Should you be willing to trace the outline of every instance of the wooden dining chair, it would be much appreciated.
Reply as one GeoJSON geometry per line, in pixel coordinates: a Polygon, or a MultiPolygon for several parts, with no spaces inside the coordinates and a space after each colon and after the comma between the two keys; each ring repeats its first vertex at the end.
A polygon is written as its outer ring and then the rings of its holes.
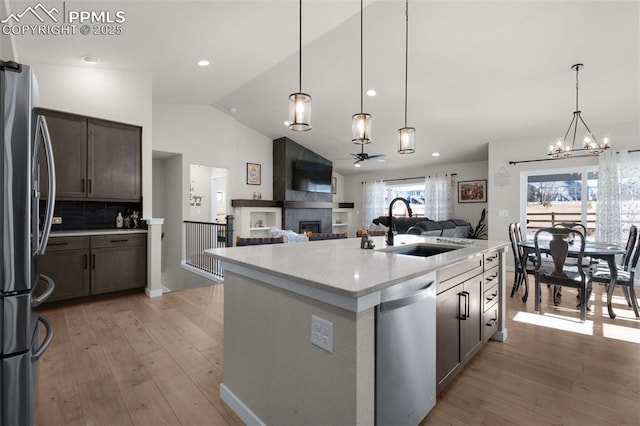
{"type": "MultiPolygon", "coordinates": [[[[587,293],[587,278],[582,265],[586,240],[583,233],[575,229],[563,227],[541,228],[534,234],[534,242],[536,254],[535,279],[535,312],[541,312],[541,284],[547,284],[552,286],[576,288],[579,292],[580,300],[580,321],[585,323],[587,304],[585,300],[587,293]],[[548,269],[542,267],[542,258],[543,254],[540,248],[541,242],[548,239],[549,252],[554,268],[548,269]],[[570,244],[577,249],[576,255],[577,263],[566,268],[570,244]]],[[[559,303],[556,297],[556,291],[554,291],[554,305],[559,303]]]]}
{"type": "MultiPolygon", "coordinates": [[[[617,276],[615,284],[622,287],[627,301],[628,306],[633,308],[636,318],[640,319],[639,307],[634,287],[635,272],[637,271],[640,254],[640,238],[638,238],[638,232],[637,227],[632,226],[630,230],[622,265],[617,268],[617,276]]],[[[589,300],[592,289],[592,283],[595,282],[609,285],[611,278],[611,272],[608,267],[603,267],[599,266],[597,270],[592,273],[587,284],[587,301],[589,300]]]]}
{"type": "Polygon", "coordinates": [[[525,274],[533,274],[534,270],[533,265],[527,262],[528,257],[522,247],[518,245],[518,242],[522,241],[522,234],[519,222],[514,222],[509,225],[509,236],[514,259],[514,268],[515,272],[514,281],[510,296],[513,297],[523,283],[525,284],[525,292],[522,298],[523,302],[527,302],[529,290],[525,274]]]}

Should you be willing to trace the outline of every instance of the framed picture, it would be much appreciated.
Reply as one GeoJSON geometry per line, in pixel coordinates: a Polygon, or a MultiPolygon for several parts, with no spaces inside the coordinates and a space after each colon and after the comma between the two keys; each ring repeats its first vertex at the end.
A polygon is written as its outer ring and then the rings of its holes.
{"type": "Polygon", "coordinates": [[[461,203],[487,202],[487,180],[475,180],[473,181],[464,181],[458,182],[458,202],[461,203]]]}
{"type": "Polygon", "coordinates": [[[332,194],[336,194],[337,192],[337,179],[335,176],[331,178],[331,192],[332,194]]]}
{"type": "Polygon", "coordinates": [[[246,183],[249,185],[261,185],[261,165],[254,163],[246,163],[246,183]]]}

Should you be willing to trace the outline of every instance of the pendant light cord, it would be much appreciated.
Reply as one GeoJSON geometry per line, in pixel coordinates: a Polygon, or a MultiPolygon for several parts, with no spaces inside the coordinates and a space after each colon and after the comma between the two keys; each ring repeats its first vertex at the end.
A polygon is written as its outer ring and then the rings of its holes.
{"type": "Polygon", "coordinates": [[[407,104],[408,82],[408,15],[408,0],[406,0],[406,5],[405,12],[406,16],[405,35],[405,94],[404,117],[405,115],[404,126],[406,129],[407,125],[407,104]]]}
{"type": "Polygon", "coordinates": [[[578,104],[579,98],[579,80],[578,75],[580,67],[579,65],[577,66],[576,67],[576,106],[575,111],[579,111],[579,102],[578,104]]]}
{"type": "Polygon", "coordinates": [[[299,0],[299,91],[301,94],[302,90],[302,0],[299,0]]]}
{"type": "Polygon", "coordinates": [[[364,110],[363,105],[363,0],[361,0],[361,29],[360,33],[361,49],[361,56],[360,60],[361,70],[360,74],[361,80],[361,112],[362,114],[364,110]]]}

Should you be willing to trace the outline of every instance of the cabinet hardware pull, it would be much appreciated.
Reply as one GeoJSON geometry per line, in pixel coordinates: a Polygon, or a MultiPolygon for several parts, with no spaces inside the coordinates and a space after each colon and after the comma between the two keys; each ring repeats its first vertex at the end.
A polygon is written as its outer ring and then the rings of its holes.
{"type": "Polygon", "coordinates": [[[85,254],[83,256],[83,269],[85,269],[85,271],[88,267],[88,256],[89,255],[85,254]]]}
{"type": "Polygon", "coordinates": [[[487,297],[486,298],[487,301],[491,301],[496,297],[498,293],[496,292],[487,297]]]}
{"type": "Polygon", "coordinates": [[[466,319],[470,318],[470,293],[466,291],[462,292],[465,293],[466,309],[465,307],[466,313],[466,319]]]}
{"type": "Polygon", "coordinates": [[[91,261],[91,269],[95,269],[96,262],[95,258],[95,254],[92,254],[91,261]]]}
{"type": "Polygon", "coordinates": [[[60,242],[58,243],[50,243],[47,245],[52,246],[63,246],[68,244],[68,242],[60,242]]]}
{"type": "Polygon", "coordinates": [[[493,255],[495,256],[489,257],[487,258],[487,262],[492,262],[494,260],[499,256],[497,255],[493,255]]]}
{"type": "Polygon", "coordinates": [[[498,274],[496,272],[495,274],[486,278],[486,281],[489,282],[496,278],[497,278],[498,274]]]}
{"type": "Polygon", "coordinates": [[[113,243],[120,242],[126,242],[129,240],[127,239],[119,239],[115,240],[111,240],[109,241],[113,243]]]}
{"type": "MultiPolygon", "coordinates": [[[[459,319],[462,320],[467,320],[469,317],[469,293],[465,291],[458,293],[458,295],[463,297],[464,299],[464,313],[460,314],[459,319]]],[[[462,306],[462,303],[459,304],[462,306]]]]}
{"type": "Polygon", "coordinates": [[[492,326],[497,322],[497,318],[493,318],[489,320],[486,324],[486,326],[492,326]]]}

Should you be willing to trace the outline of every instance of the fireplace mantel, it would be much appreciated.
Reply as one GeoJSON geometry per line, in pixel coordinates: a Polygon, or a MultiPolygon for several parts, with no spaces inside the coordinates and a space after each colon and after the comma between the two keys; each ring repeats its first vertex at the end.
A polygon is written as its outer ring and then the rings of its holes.
{"type": "Polygon", "coordinates": [[[233,199],[231,202],[232,207],[270,207],[293,208],[354,208],[354,203],[342,202],[326,202],[304,201],[286,201],[264,200],[242,199],[233,199]]]}

